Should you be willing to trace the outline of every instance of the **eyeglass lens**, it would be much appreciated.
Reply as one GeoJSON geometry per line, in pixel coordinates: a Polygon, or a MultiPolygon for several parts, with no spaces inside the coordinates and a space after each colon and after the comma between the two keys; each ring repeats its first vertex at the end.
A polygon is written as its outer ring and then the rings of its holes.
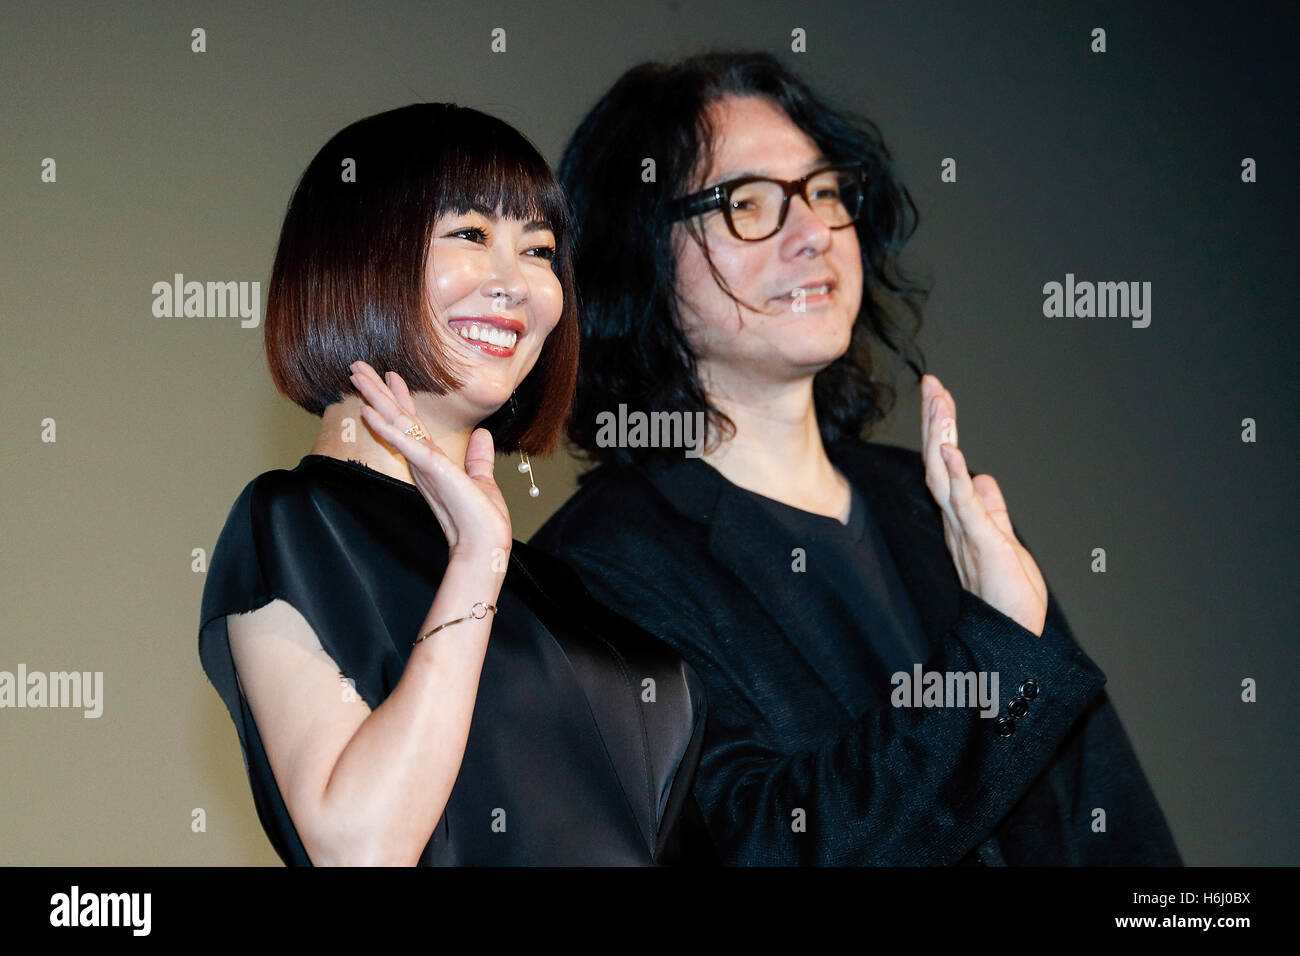
{"type": "MultiPolygon", "coordinates": [[[[777,232],[785,193],[777,182],[758,180],[730,189],[727,211],[732,228],[743,239],[761,239],[777,232]]],[[[827,170],[813,177],[806,185],[805,194],[812,209],[828,227],[845,227],[856,217],[861,201],[861,186],[856,174],[848,171],[827,170]]]]}

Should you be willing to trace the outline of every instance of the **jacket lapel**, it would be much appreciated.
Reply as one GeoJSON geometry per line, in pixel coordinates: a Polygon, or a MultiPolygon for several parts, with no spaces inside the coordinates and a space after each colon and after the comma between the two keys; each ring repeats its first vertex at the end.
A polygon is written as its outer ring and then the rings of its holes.
{"type": "Polygon", "coordinates": [[[960,582],[943,537],[941,513],[924,483],[924,470],[919,458],[898,455],[898,450],[858,441],[844,441],[828,447],[830,458],[864,497],[880,529],[921,622],[931,649],[936,651],[959,616],[960,582]]]}
{"type": "MultiPolygon", "coordinates": [[[[709,527],[709,547],[713,556],[733,573],[752,601],[779,627],[788,645],[794,649],[848,714],[855,717],[874,702],[857,681],[844,674],[822,641],[806,641],[808,617],[804,608],[785,593],[766,593],[757,583],[768,578],[773,562],[790,563],[792,555],[774,552],[774,543],[761,533],[768,522],[759,505],[707,463],[697,458],[667,463],[658,462],[645,466],[650,481],[682,515],[709,527]]],[[[915,495],[907,476],[885,462],[882,455],[865,442],[842,442],[828,449],[833,461],[868,503],[916,609],[931,648],[936,647],[957,616],[957,580],[943,540],[938,510],[931,499],[915,495]]]]}

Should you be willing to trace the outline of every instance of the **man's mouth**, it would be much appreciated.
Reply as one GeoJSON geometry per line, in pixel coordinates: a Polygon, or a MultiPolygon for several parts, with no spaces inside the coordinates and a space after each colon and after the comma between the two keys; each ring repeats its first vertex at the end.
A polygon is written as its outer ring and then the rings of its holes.
{"type": "Polygon", "coordinates": [[[811,283],[804,284],[794,287],[782,295],[774,298],[779,301],[798,301],[802,300],[806,302],[813,300],[819,301],[829,296],[837,288],[834,279],[826,279],[811,283]]]}
{"type": "Polygon", "coordinates": [[[503,357],[513,354],[518,339],[524,332],[524,325],[517,320],[496,316],[475,316],[449,319],[448,324],[451,329],[469,344],[488,354],[503,357]]]}

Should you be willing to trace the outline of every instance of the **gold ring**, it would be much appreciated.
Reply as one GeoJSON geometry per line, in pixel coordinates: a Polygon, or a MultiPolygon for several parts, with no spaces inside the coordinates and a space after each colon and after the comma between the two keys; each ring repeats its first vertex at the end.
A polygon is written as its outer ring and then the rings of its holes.
{"type": "Polygon", "coordinates": [[[423,440],[427,437],[418,424],[414,424],[409,428],[402,433],[412,436],[415,440],[423,440]]]}

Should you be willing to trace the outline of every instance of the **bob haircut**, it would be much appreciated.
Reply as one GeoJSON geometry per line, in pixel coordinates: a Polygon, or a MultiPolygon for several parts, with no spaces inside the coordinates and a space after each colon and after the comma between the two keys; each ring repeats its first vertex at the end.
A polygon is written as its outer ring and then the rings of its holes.
{"type": "Polygon", "coordinates": [[[314,415],[356,391],[349,379],[349,364],[363,359],[380,372],[397,371],[411,390],[445,394],[463,385],[464,367],[442,350],[434,336],[432,308],[424,280],[433,224],[445,213],[461,214],[476,206],[500,211],[506,218],[539,219],[549,224],[558,245],[551,263],[563,289],[563,312],[544,344],[535,365],[511,401],[480,423],[492,432],[497,452],[550,453],[561,434],[572,402],[577,370],[578,345],[569,206],[549,166],[531,143],[508,124],[476,110],[443,103],[420,103],[384,112],[349,125],[323,145],[298,182],[285,215],[268,291],[264,346],[274,383],[284,395],[314,415]]]}
{"type": "MultiPolygon", "coordinates": [[[[914,339],[922,318],[920,303],[930,292],[904,275],[897,258],[920,220],[914,202],[899,177],[876,125],[832,107],[768,53],[713,52],[674,64],[644,63],[627,71],[587,114],[566,147],[558,173],[574,207],[577,282],[582,291],[582,363],[568,437],[590,461],[629,464],[680,454],[676,449],[599,447],[596,415],[623,402],[632,410],[704,412],[710,443],[734,434],[734,423],[707,400],[678,310],[670,202],[702,187],[712,163],[714,134],[705,111],[715,101],[731,95],[767,97],[816,143],[830,163],[864,161],[868,175],[863,214],[854,225],[862,252],[864,293],[847,352],[814,377],[815,407],[823,442],[859,436],[888,414],[897,395],[891,383],[874,375],[870,340],[878,340],[920,378],[925,360],[914,339]],[[642,182],[643,156],[656,158],[656,183],[642,182]],[[891,312],[900,304],[912,315],[910,331],[891,312]]],[[[709,253],[695,222],[690,220],[687,233],[709,253]]],[[[714,280],[734,299],[714,267],[714,280]]]]}

